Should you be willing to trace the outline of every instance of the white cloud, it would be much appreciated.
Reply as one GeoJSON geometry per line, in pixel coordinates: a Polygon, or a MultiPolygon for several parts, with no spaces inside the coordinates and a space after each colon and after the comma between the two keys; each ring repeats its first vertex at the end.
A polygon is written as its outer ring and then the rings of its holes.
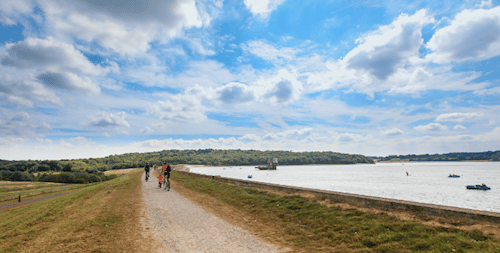
{"type": "Polygon", "coordinates": [[[398,128],[393,128],[391,129],[390,129],[382,131],[381,132],[383,135],[394,136],[405,134],[403,133],[405,132],[398,128]]]}
{"type": "Polygon", "coordinates": [[[245,103],[256,100],[253,91],[249,90],[248,86],[240,83],[230,83],[216,89],[215,90],[216,96],[218,100],[224,103],[229,104],[234,104],[245,103]]]}
{"type": "Polygon", "coordinates": [[[221,8],[221,4],[217,2],[211,4],[207,2],[198,4],[193,0],[179,0],[165,1],[161,0],[127,1],[114,0],[105,2],[88,0],[78,1],[50,0],[39,0],[40,8],[44,11],[47,27],[57,36],[69,38],[73,37],[90,43],[95,42],[105,48],[110,49],[122,55],[136,55],[146,52],[150,47],[149,43],[153,41],[166,42],[172,38],[181,36],[184,29],[199,28],[204,25],[208,25],[212,19],[211,15],[221,8]]]}
{"type": "Polygon", "coordinates": [[[76,137],[68,138],[67,140],[73,143],[78,144],[92,144],[93,142],[92,140],[82,136],[80,136],[76,137]]]}
{"type": "Polygon", "coordinates": [[[190,120],[199,121],[205,119],[204,109],[201,103],[197,97],[183,94],[173,95],[169,96],[165,99],[149,105],[148,113],[157,116],[162,120],[183,121],[192,121],[190,120]]]}
{"type": "Polygon", "coordinates": [[[38,119],[33,117],[29,114],[25,112],[21,111],[13,114],[0,114],[0,136],[13,137],[28,137],[32,138],[42,136],[38,133],[52,129],[50,125],[44,122],[42,122],[38,119]]]}
{"type": "MultiPolygon", "coordinates": [[[[292,129],[281,132],[275,133],[269,133],[265,134],[262,138],[264,140],[273,140],[273,141],[277,140],[281,140],[298,139],[306,137],[310,135],[312,131],[312,128],[303,128],[301,129],[292,129]]],[[[252,136],[249,136],[245,137],[246,141],[247,139],[252,136]]]]}
{"type": "Polygon", "coordinates": [[[145,134],[153,134],[154,132],[154,130],[148,127],[146,127],[140,131],[140,133],[145,134]]]}
{"type": "Polygon", "coordinates": [[[295,72],[290,72],[285,69],[278,70],[278,74],[269,78],[262,78],[255,82],[256,88],[255,86],[257,96],[259,97],[261,101],[266,101],[271,103],[280,104],[287,104],[292,102],[298,99],[302,93],[303,89],[302,83],[297,80],[298,74],[295,72]]]}
{"type": "Polygon", "coordinates": [[[131,127],[125,119],[126,113],[124,112],[112,113],[100,112],[95,116],[91,117],[91,121],[89,125],[102,128],[126,127],[131,127]]]}
{"type": "Polygon", "coordinates": [[[264,41],[260,40],[253,40],[255,41],[250,41],[245,44],[242,44],[241,47],[244,51],[250,52],[250,53],[263,59],[264,60],[272,62],[279,65],[290,61],[295,58],[297,51],[296,49],[285,47],[278,49],[272,45],[264,41]]]}
{"type": "Polygon", "coordinates": [[[49,102],[55,104],[61,105],[62,103],[60,99],[50,90],[38,82],[37,83],[33,77],[32,79],[29,72],[19,72],[15,75],[10,73],[5,69],[0,68],[0,98],[6,99],[12,103],[27,107],[34,107],[33,101],[49,102]]]}
{"type": "Polygon", "coordinates": [[[415,130],[423,132],[432,132],[448,130],[448,127],[438,123],[431,123],[427,125],[421,125],[414,127],[415,130]]]}
{"type": "Polygon", "coordinates": [[[272,11],[276,10],[278,6],[284,2],[286,0],[244,0],[244,2],[247,8],[252,14],[254,16],[259,16],[262,18],[266,18],[272,11]]]}
{"type": "Polygon", "coordinates": [[[482,115],[481,113],[462,113],[456,112],[454,113],[448,113],[439,115],[436,119],[436,121],[451,121],[462,122],[466,121],[479,117],[483,116],[482,115]]]}
{"type": "Polygon", "coordinates": [[[477,9],[473,10],[469,9],[464,10],[455,16],[455,19],[451,21],[450,25],[438,30],[429,41],[426,46],[434,52],[425,57],[437,63],[461,62],[469,60],[479,61],[491,58],[500,55],[500,6],[490,9],[477,9]]]}
{"type": "Polygon", "coordinates": [[[369,34],[365,37],[357,40],[362,43],[347,54],[343,60],[346,64],[346,68],[368,73],[380,80],[385,80],[399,68],[411,62],[412,58],[418,58],[419,54],[419,50],[423,42],[421,29],[425,25],[434,22],[434,18],[428,16],[425,10],[420,10],[411,16],[404,14],[400,15],[392,24],[386,26],[382,26],[376,31],[369,34]]]}
{"type": "Polygon", "coordinates": [[[33,1],[29,0],[2,0],[2,2],[0,5],[0,22],[1,22],[7,25],[15,25],[20,17],[24,14],[28,14],[32,12],[33,6],[33,1]]]}
{"type": "Polygon", "coordinates": [[[468,129],[464,126],[459,124],[454,126],[454,130],[463,130],[468,129]]]}
{"type": "Polygon", "coordinates": [[[82,78],[73,73],[59,72],[47,72],[40,75],[36,77],[39,81],[47,86],[79,92],[86,94],[96,94],[100,93],[100,88],[89,79],[88,77],[82,78]]]}
{"type": "Polygon", "coordinates": [[[52,36],[45,39],[33,38],[28,38],[15,44],[7,44],[5,53],[1,55],[2,65],[7,66],[13,66],[20,69],[37,69],[41,71],[61,71],[61,70],[65,71],[91,75],[99,75],[105,72],[104,70],[93,64],[79,51],[75,49],[72,45],[55,40],[52,36]]]}

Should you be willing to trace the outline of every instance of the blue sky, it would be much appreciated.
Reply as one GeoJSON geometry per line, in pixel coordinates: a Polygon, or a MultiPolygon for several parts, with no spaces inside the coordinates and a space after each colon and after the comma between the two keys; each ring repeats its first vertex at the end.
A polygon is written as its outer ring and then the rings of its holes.
{"type": "Polygon", "coordinates": [[[125,0],[98,1],[94,0],[67,1],[63,0],[4,0],[0,6],[0,159],[63,159],[97,157],[133,152],[145,152],[169,149],[236,149],[324,151],[383,156],[387,155],[485,151],[500,149],[500,1],[319,1],[263,0],[228,1],[158,0],[143,1],[125,0]]]}

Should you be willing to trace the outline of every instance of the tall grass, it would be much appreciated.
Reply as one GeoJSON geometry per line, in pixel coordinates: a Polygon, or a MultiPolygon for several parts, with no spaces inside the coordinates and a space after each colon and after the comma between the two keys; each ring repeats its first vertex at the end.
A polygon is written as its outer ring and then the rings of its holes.
{"type": "Polygon", "coordinates": [[[254,189],[240,187],[178,173],[174,173],[171,178],[189,189],[210,195],[236,208],[242,212],[259,218],[260,221],[273,224],[280,235],[286,238],[289,247],[300,252],[500,252],[500,241],[485,235],[481,231],[468,232],[451,228],[437,227],[430,227],[414,222],[402,222],[391,216],[367,213],[354,209],[344,209],[335,206],[329,207],[299,196],[281,196],[254,189]]]}

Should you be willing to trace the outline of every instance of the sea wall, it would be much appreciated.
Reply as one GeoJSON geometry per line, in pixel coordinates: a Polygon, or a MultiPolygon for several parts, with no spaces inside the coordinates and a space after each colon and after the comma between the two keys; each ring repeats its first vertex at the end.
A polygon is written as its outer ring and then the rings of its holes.
{"type": "Polygon", "coordinates": [[[226,178],[219,176],[212,176],[189,172],[183,172],[179,171],[179,173],[184,173],[193,176],[204,178],[238,186],[266,190],[279,191],[290,194],[304,193],[313,194],[320,198],[327,198],[335,202],[342,202],[361,207],[374,208],[385,210],[410,211],[422,216],[442,217],[463,220],[481,220],[500,223],[500,213],[467,209],[454,207],[429,204],[400,200],[346,193],[290,186],[236,179],[226,178]]]}

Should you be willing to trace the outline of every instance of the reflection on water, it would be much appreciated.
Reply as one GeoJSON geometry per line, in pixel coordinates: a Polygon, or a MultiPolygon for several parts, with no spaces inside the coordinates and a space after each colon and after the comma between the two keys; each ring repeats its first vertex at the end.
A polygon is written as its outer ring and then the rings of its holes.
{"type": "Polygon", "coordinates": [[[500,213],[500,163],[492,162],[430,162],[426,163],[384,163],[374,164],[302,166],[279,166],[277,171],[259,171],[253,166],[199,167],[191,167],[192,172],[210,175],[219,175],[225,177],[318,189],[404,200],[496,212],[500,213]],[[492,188],[488,191],[467,190],[465,185],[473,185],[482,183],[492,188]],[[449,178],[448,174],[456,174],[462,176],[459,178],[449,178]],[[247,175],[253,175],[250,180],[247,175]]]}

